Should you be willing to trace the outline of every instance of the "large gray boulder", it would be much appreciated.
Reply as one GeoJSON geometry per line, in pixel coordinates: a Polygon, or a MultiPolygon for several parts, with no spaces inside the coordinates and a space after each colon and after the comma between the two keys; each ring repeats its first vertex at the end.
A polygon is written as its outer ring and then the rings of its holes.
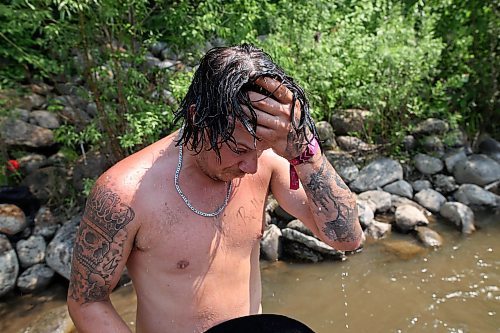
{"type": "Polygon", "coordinates": [[[490,207],[494,208],[499,206],[500,202],[499,196],[480,187],[480,186],[473,184],[462,184],[459,188],[454,194],[455,199],[460,202],[468,206],[471,206],[479,208],[484,207],[490,207]]]}
{"type": "Polygon", "coordinates": [[[0,234],[0,297],[1,297],[9,292],[14,288],[16,284],[16,280],[19,272],[19,266],[18,261],[15,250],[12,247],[9,240],[5,236],[0,234]]]}
{"type": "Polygon", "coordinates": [[[494,139],[490,137],[486,137],[478,144],[478,148],[480,152],[487,155],[491,158],[500,163],[500,142],[499,142],[494,139]]]}
{"type": "Polygon", "coordinates": [[[438,192],[432,189],[426,189],[417,193],[414,197],[415,201],[416,201],[421,205],[427,209],[434,213],[438,213],[442,205],[446,202],[446,198],[438,192]]]}
{"type": "Polygon", "coordinates": [[[37,111],[32,111],[30,114],[29,122],[34,125],[49,129],[55,129],[60,127],[60,122],[56,114],[45,110],[35,110],[37,111]]]}
{"type": "Polygon", "coordinates": [[[392,159],[386,158],[382,158],[372,162],[363,168],[356,179],[349,185],[352,190],[358,193],[379,188],[398,180],[403,179],[403,169],[400,163],[392,159]]]}
{"type": "Polygon", "coordinates": [[[475,231],[474,218],[474,214],[472,209],[462,203],[458,202],[447,202],[441,207],[440,214],[445,218],[449,220],[454,223],[457,227],[461,228],[462,233],[469,234],[475,231]]]}
{"type": "Polygon", "coordinates": [[[27,123],[21,120],[9,118],[3,121],[0,125],[0,135],[4,140],[5,144],[15,146],[25,146],[35,148],[39,148],[52,146],[55,142],[52,130],[27,123]]]}
{"type": "Polygon", "coordinates": [[[500,164],[486,155],[476,154],[477,155],[472,155],[466,160],[461,160],[456,163],[453,169],[453,174],[456,180],[460,184],[476,184],[482,186],[491,183],[500,179],[500,164]]]}
{"type": "Polygon", "coordinates": [[[452,173],[455,166],[458,162],[467,160],[467,156],[464,149],[459,149],[457,150],[451,151],[446,154],[445,153],[444,159],[443,157],[446,166],[447,172],[452,173]]]}
{"type": "Polygon", "coordinates": [[[47,265],[53,269],[59,274],[69,280],[71,269],[71,264],[74,242],[75,242],[76,234],[81,218],[79,215],[64,224],[57,232],[53,240],[47,245],[46,259],[47,265]]]}

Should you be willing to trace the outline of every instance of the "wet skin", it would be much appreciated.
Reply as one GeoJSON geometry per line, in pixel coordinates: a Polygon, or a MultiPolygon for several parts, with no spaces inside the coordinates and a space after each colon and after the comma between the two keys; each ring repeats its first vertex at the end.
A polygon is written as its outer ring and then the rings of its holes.
{"type": "Polygon", "coordinates": [[[224,145],[221,150],[221,163],[217,161],[215,152],[203,150],[198,156],[185,149],[179,184],[193,206],[202,211],[209,212],[216,210],[222,203],[226,194],[226,181],[233,181],[233,189],[228,205],[220,215],[214,218],[207,218],[196,215],[186,206],[175,190],[173,179],[178,157],[178,149],[173,142],[179,133],[174,133],[120,162],[100,177],[89,198],[76,241],[68,300],[70,313],[80,332],[108,331],[113,332],[129,331],[127,326],[116,313],[109,300],[109,294],[120,278],[120,273],[127,267],[137,293],[137,332],[202,332],[224,320],[260,312],[261,289],[259,266],[259,245],[263,230],[263,215],[267,194],[271,191],[284,209],[304,222],[316,235],[329,244],[340,249],[355,249],[360,244],[361,230],[357,221],[355,199],[323,155],[317,153],[309,163],[296,167],[303,186],[297,191],[289,190],[288,157],[298,155],[302,146],[295,141],[302,139],[290,132],[286,122],[289,117],[289,92],[282,89],[272,81],[259,83],[268,90],[276,92],[277,101],[255,102],[259,110],[257,134],[263,140],[255,142],[252,136],[240,126],[236,126],[234,135],[237,142],[236,153],[224,145]]]}

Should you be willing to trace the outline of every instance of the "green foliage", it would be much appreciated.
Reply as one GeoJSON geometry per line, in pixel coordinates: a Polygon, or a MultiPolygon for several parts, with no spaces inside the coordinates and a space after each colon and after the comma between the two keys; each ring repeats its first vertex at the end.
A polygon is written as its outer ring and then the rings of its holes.
{"type": "MultiPolygon", "coordinates": [[[[80,146],[102,145],[117,160],[153,141],[174,128],[171,111],[175,106],[164,102],[163,91],[168,88],[177,102],[183,97],[190,82],[192,71],[150,70],[145,65],[146,46],[156,40],[165,41],[187,66],[194,66],[209,47],[250,42],[261,47],[306,89],[310,97],[314,116],[318,120],[329,120],[336,110],[355,107],[370,109],[374,115],[367,125],[365,139],[374,142],[380,141],[398,144],[416,121],[430,116],[448,120],[453,127],[466,126],[471,132],[483,128],[498,132],[500,121],[498,102],[498,43],[499,29],[498,0],[483,2],[479,0],[405,0],[337,0],[238,0],[232,1],[214,0],[198,1],[184,0],[157,2],[142,0],[11,0],[0,5],[0,60],[1,86],[33,79],[37,76],[48,78],[63,73],[67,76],[82,75],[85,79],[88,98],[96,102],[98,118],[85,128],[64,126],[56,134],[58,141],[78,151],[80,146]],[[76,56],[80,61],[79,66],[68,60],[76,56]]],[[[48,108],[58,113],[60,106],[53,105],[48,108]]]]}

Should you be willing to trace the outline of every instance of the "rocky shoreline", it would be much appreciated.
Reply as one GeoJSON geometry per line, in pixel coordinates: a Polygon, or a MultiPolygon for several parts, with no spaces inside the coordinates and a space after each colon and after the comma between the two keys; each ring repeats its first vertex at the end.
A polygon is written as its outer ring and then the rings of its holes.
{"type": "MultiPolygon", "coordinates": [[[[339,174],[357,196],[358,211],[365,237],[375,240],[390,236],[391,231],[417,238],[423,247],[439,248],[443,239],[431,226],[436,217],[454,224],[461,233],[469,234],[475,231],[475,210],[486,210],[498,215],[500,204],[499,188],[500,180],[500,143],[489,136],[481,136],[469,143],[462,131],[453,129],[444,121],[431,118],[417,124],[414,131],[405,137],[405,147],[411,160],[402,161],[383,155],[380,146],[366,143],[348,134],[361,132],[369,110],[340,110],[329,122],[322,121],[317,123],[325,154],[339,174]]],[[[10,116],[0,119],[0,135],[7,150],[23,151],[23,157],[17,159],[16,172],[22,176],[19,187],[2,187],[0,194],[0,299],[38,291],[47,287],[57,274],[69,279],[71,254],[76,230],[80,221],[79,209],[62,215],[60,208],[70,197],[70,187],[82,192],[84,179],[96,177],[109,167],[102,153],[82,150],[82,156],[74,163],[70,163],[54,140],[54,130],[64,123],[82,126],[96,116],[95,104],[84,100],[75,94],[76,83],[61,83],[56,85],[36,84],[31,86],[32,93],[20,99],[10,111],[10,116]],[[58,112],[51,112],[50,107],[56,101],[61,107],[58,112]]],[[[265,214],[267,227],[261,241],[262,259],[313,262],[327,260],[346,260],[346,253],[335,250],[318,239],[298,220],[284,211],[270,195],[265,214]]],[[[169,60],[166,48],[149,56],[149,66],[163,66],[172,70],[179,67],[178,60],[169,60]]],[[[83,202],[76,202],[73,207],[81,207],[83,202]]],[[[129,280],[125,272],[122,282],[129,280]]]]}

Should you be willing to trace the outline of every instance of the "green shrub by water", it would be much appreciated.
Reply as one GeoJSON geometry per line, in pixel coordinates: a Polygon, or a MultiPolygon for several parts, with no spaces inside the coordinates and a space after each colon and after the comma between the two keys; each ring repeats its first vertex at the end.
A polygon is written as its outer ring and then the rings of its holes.
{"type": "Polygon", "coordinates": [[[156,40],[165,41],[186,65],[194,66],[210,45],[231,45],[249,41],[263,48],[303,86],[309,94],[316,120],[328,120],[340,108],[365,108],[372,111],[373,116],[366,129],[365,139],[374,142],[391,142],[395,149],[414,123],[427,117],[435,117],[448,120],[452,126],[461,126],[473,132],[484,128],[498,135],[498,41],[499,32],[498,0],[488,1],[437,0],[423,1],[367,0],[362,1],[346,0],[238,0],[234,1],[210,0],[195,2],[186,0],[155,2],[140,0],[115,1],[107,0],[16,0],[0,3],[0,83],[3,87],[14,86],[42,78],[50,82],[62,77],[82,76],[86,83],[85,95],[96,102],[100,120],[87,129],[64,126],[58,133],[59,141],[76,149],[80,145],[101,145],[118,160],[173,129],[172,110],[160,97],[163,89],[169,89],[178,101],[188,87],[191,71],[174,73],[167,70],[147,71],[144,66],[146,47],[156,40]]]}

